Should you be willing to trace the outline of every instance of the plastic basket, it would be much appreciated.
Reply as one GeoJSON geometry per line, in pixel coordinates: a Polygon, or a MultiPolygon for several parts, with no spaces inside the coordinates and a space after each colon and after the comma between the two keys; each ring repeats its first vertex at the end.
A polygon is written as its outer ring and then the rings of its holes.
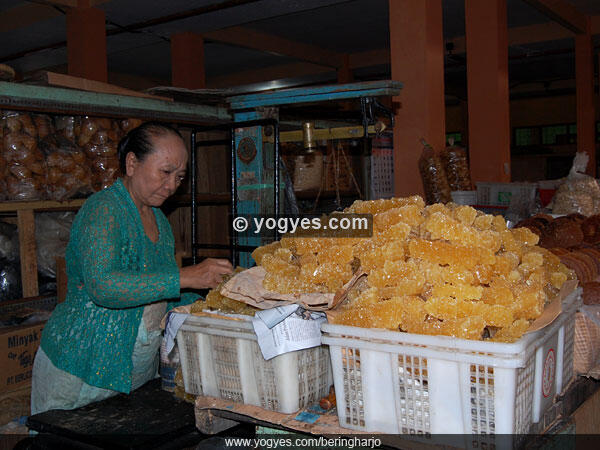
{"type": "Polygon", "coordinates": [[[452,191],[451,193],[452,201],[457,204],[462,205],[473,205],[477,204],[477,191],[452,191]]]}
{"type": "Polygon", "coordinates": [[[512,183],[490,182],[477,182],[477,204],[481,205],[502,206],[509,206],[512,196],[518,196],[532,202],[535,198],[537,187],[537,183],[512,183]]]}
{"type": "Polygon", "coordinates": [[[322,325],[324,344],[330,345],[338,414],[340,426],[354,430],[423,435],[440,434],[518,434],[531,432],[546,410],[552,406],[554,395],[560,393],[573,376],[573,335],[575,310],[581,301],[580,288],[565,298],[561,315],[549,326],[526,335],[515,343],[508,344],[482,341],[473,341],[443,336],[431,336],[327,324],[322,325]]]}
{"type": "Polygon", "coordinates": [[[323,397],[327,395],[333,382],[329,353],[327,347],[321,346],[283,354],[266,361],[262,356],[252,324],[250,320],[231,320],[199,316],[189,316],[179,330],[177,338],[185,390],[189,394],[210,396],[231,400],[235,402],[254,405],[265,409],[289,414],[318,402],[323,397]]]}

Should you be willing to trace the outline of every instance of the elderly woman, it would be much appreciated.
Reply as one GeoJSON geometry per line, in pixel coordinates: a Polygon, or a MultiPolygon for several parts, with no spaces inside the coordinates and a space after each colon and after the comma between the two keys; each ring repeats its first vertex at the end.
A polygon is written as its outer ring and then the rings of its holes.
{"type": "Polygon", "coordinates": [[[92,195],[81,208],[73,224],[66,253],[68,284],[66,300],[58,305],[43,330],[41,344],[34,361],[31,409],[33,414],[52,409],[71,409],[112,396],[119,392],[128,393],[156,376],[161,335],[158,322],[171,307],[192,303],[198,295],[179,292],[186,288],[200,289],[214,287],[232,268],[228,260],[208,259],[199,264],[179,269],[174,259],[174,238],[168,221],[159,208],[165,200],[175,192],[185,176],[188,157],[186,147],[178,131],[165,124],[148,122],[133,130],[120,142],[118,151],[123,178],[118,179],[110,188],[92,195]]]}

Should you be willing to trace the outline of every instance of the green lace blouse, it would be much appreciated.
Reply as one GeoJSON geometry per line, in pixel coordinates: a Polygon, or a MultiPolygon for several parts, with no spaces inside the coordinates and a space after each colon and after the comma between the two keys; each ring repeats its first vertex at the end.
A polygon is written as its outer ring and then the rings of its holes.
{"type": "Polygon", "coordinates": [[[66,252],[68,287],[66,300],[57,306],[43,330],[41,347],[56,367],[81,378],[89,385],[129,393],[131,389],[132,355],[136,337],[145,305],[157,301],[169,299],[167,309],[195,301],[199,295],[190,293],[180,294],[179,272],[174,255],[174,239],[168,220],[159,209],[153,208],[159,231],[159,240],[154,244],[146,235],[137,209],[120,178],[109,188],[92,195],[84,204],[75,218],[66,252]]]}

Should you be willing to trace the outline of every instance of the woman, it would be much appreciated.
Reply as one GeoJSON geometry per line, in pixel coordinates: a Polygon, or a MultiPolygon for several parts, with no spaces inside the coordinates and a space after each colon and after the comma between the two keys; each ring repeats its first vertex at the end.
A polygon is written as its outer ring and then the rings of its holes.
{"type": "Polygon", "coordinates": [[[58,305],[43,330],[41,344],[34,361],[32,387],[32,415],[51,409],[71,409],[121,393],[129,393],[156,375],[161,334],[159,321],[169,308],[193,302],[199,296],[179,291],[186,288],[197,289],[215,287],[232,268],[228,260],[207,259],[200,264],[179,269],[174,259],[174,238],[167,219],[158,207],[175,192],[185,176],[188,154],[180,133],[170,126],[154,122],[148,122],[131,131],[120,142],[118,151],[123,178],[119,179],[109,188],[92,195],[81,208],[73,224],[66,252],[68,287],[66,300],[58,305]]]}

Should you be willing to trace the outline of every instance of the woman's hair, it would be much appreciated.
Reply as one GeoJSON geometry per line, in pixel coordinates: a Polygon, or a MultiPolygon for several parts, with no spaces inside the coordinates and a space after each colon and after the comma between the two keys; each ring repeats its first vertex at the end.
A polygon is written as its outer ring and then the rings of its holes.
{"type": "Polygon", "coordinates": [[[132,152],[139,161],[143,161],[146,157],[154,151],[153,142],[153,138],[169,135],[175,135],[183,139],[181,133],[175,128],[170,125],[163,123],[150,121],[144,123],[128,132],[120,141],[118,147],[119,166],[122,174],[126,175],[126,157],[128,153],[132,152]]]}

